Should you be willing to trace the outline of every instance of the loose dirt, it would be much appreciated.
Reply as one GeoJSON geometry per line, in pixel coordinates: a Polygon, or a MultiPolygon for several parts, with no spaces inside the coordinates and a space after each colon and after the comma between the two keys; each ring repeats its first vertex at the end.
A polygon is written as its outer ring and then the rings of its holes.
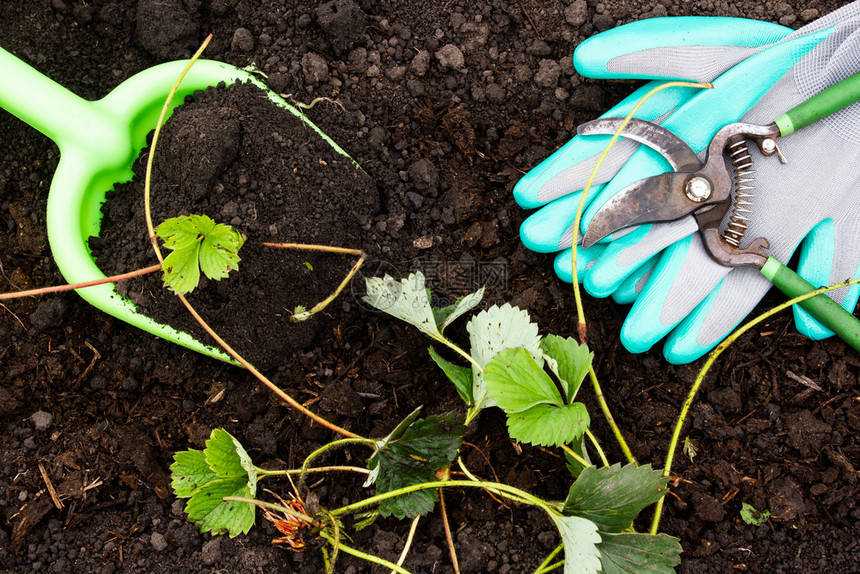
{"type": "MultiPolygon", "coordinates": [[[[319,157],[282,127],[245,128],[235,122],[264,114],[221,101],[188,113],[186,128],[171,135],[194,143],[164,146],[154,194],[159,202],[174,196],[171,181],[189,185],[186,192],[204,201],[219,188],[239,195],[213,199],[210,216],[227,222],[239,217],[251,244],[273,224],[253,222],[271,214],[284,238],[310,231],[330,243],[355,242],[374,256],[364,273],[402,275],[420,268],[443,301],[487,284],[488,303],[508,301],[528,310],[544,331],[569,336],[576,331],[571,293],[552,273],[552,258],[524,250],[516,233],[525,214],[510,198],[514,182],[572,136],[577,124],[595,117],[637,86],[578,77],[569,58],[578,42],[615,25],[654,16],[736,16],[767,20],[796,28],[845,3],[828,0],[764,3],[748,0],[639,3],[619,0],[353,2],[96,0],[41,3],[7,0],[0,4],[0,45],[79,94],[96,99],[136,72],[160,62],[189,56],[210,31],[216,36],[205,57],[263,70],[271,87],[296,102],[328,97],[305,113],[359,162],[370,181],[357,184],[368,195],[354,206],[349,195],[328,188],[320,205],[281,200],[292,216],[259,205],[296,178],[332,178],[327,169],[311,173],[297,159],[319,157]],[[201,159],[201,142],[215,125],[233,136],[217,135],[209,165],[201,159]],[[239,180],[256,161],[262,171],[239,180]],[[333,218],[309,226],[307,215],[333,218]],[[264,149],[244,145],[249,139],[267,143],[264,149]],[[355,225],[339,225],[356,212],[355,225]]],[[[257,465],[294,467],[333,436],[280,403],[243,371],[154,338],[89,308],[76,294],[8,302],[0,311],[0,568],[9,572],[321,572],[318,553],[292,554],[269,543],[278,534],[268,523],[237,539],[201,535],[186,520],[170,490],[168,468],[174,451],[201,447],[213,427],[225,428],[243,441],[257,465]],[[62,507],[47,493],[51,481],[62,507]]],[[[708,377],[686,431],[698,454],[678,457],[662,529],[680,539],[685,552],[678,572],[856,572],[860,563],[858,491],[860,456],[860,360],[841,341],[812,342],[797,334],[788,316],[777,316],[748,334],[723,355],[708,377]],[[739,516],[744,501],[773,515],[762,527],[746,525],[739,516]]],[[[366,309],[350,291],[268,367],[274,381],[320,415],[363,435],[381,437],[419,404],[431,415],[463,407],[455,391],[426,356],[427,340],[415,330],[366,309]]],[[[617,343],[626,307],[588,297],[589,341],[610,407],[639,461],[662,467],[673,422],[700,365],[666,365],[658,349],[632,356],[617,343]]],[[[44,224],[45,199],[59,153],[47,139],[5,113],[0,113],[0,277],[5,291],[62,283],[48,247],[44,224]]],[[[501,505],[483,493],[451,490],[446,496],[462,572],[531,573],[559,541],[551,524],[536,510],[501,505]]],[[[552,499],[564,497],[570,481],[558,452],[510,444],[501,414],[488,409],[466,437],[465,460],[472,470],[552,499]]],[[[287,276],[308,286],[261,285],[249,298],[269,299],[281,290],[295,297],[277,305],[313,304],[352,263],[350,259],[314,260],[294,253],[253,273],[253,246],[230,281],[287,276]]],[[[405,567],[416,573],[452,572],[441,521],[435,513],[421,521],[405,567]]],[[[354,546],[396,560],[410,525],[386,519],[353,536],[354,546]]],[[[323,505],[331,508],[364,496],[363,477],[332,476],[313,486],[323,505]]],[[[357,448],[334,452],[325,463],[362,465],[369,452],[357,448]]],[[[169,299],[156,283],[129,287],[130,297],[169,299]]],[[[244,329],[253,349],[283,344],[279,337],[244,329]]],[[[613,460],[622,460],[606,427],[598,422],[594,429],[613,460]]],[[[363,562],[343,556],[338,572],[376,572],[363,562]]],[[[208,310],[209,318],[242,325],[218,308],[208,310]]],[[[287,481],[272,481],[268,487],[286,495],[287,481]]],[[[583,390],[590,411],[598,421],[596,402],[583,390]]],[[[452,336],[465,341],[463,324],[456,324],[452,336]]],[[[763,301],[762,309],[782,300],[775,294],[763,301]]],[[[199,290],[220,292],[225,287],[210,283],[199,290]]]]}

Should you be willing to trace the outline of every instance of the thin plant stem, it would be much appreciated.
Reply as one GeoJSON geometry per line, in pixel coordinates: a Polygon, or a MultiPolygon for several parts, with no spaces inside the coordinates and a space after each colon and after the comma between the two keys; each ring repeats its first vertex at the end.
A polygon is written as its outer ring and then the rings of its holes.
{"type": "Polygon", "coordinates": [[[598,442],[596,438],[590,430],[591,429],[586,428],[585,432],[588,437],[593,445],[598,454],[604,466],[609,467],[610,464],[603,450],[598,442]]]}
{"type": "Polygon", "coordinates": [[[345,438],[328,443],[312,452],[305,460],[300,472],[299,485],[303,484],[310,464],[314,459],[328,450],[338,447],[351,444],[366,444],[375,445],[377,442],[371,439],[359,438],[345,438]]]}
{"type": "MultiPolygon", "coordinates": [[[[201,326],[233,359],[237,361],[280,398],[298,411],[332,431],[350,438],[362,438],[357,435],[334,424],[311,412],[278,387],[226,343],[202,318],[182,294],[176,293],[179,299],[201,326]]],[[[193,64],[197,60],[212,38],[210,34],[188,63],[174,84],[162,108],[161,113],[155,127],[145,173],[144,184],[145,217],[151,243],[159,262],[163,264],[164,259],[156,237],[151,215],[151,203],[150,205],[152,168],[159,134],[170,104],[181,82],[193,64]]]]}
{"type": "Polygon", "coordinates": [[[443,489],[439,487],[438,494],[439,494],[440,510],[450,556],[455,574],[460,574],[459,564],[447,514],[444,498],[443,489]]]}
{"type": "MultiPolygon", "coordinates": [[[[457,461],[461,470],[468,478],[474,482],[481,482],[481,480],[469,471],[461,457],[458,457],[457,461]]],[[[505,504],[496,497],[497,493],[490,489],[483,489],[495,500],[503,505],[505,504]]],[[[515,495],[509,494],[506,496],[511,500],[522,503],[530,504],[530,502],[523,499],[518,499],[515,495]]]]}
{"type": "Polygon", "coordinates": [[[331,516],[329,512],[323,509],[320,510],[326,517],[333,530],[332,554],[329,560],[326,574],[333,574],[334,569],[339,552],[342,546],[341,539],[340,524],[338,520],[331,516]]]}
{"type": "Polygon", "coordinates": [[[586,324],[579,285],[576,262],[576,248],[582,216],[589,191],[605,159],[627,125],[642,105],[652,96],[662,90],[672,87],[714,88],[712,83],[674,82],[667,82],[651,90],[640,99],[626,116],[610,140],[600,156],[584,187],[576,213],[572,229],[573,233],[572,242],[572,282],[579,324],[578,329],[581,344],[586,342],[586,324]]]}
{"type": "Polygon", "coordinates": [[[41,295],[80,289],[84,288],[108,283],[112,283],[155,272],[162,269],[162,264],[157,264],[152,266],[134,271],[105,278],[72,284],[46,287],[23,291],[0,294],[0,300],[12,299],[16,298],[41,295]]]}
{"type": "MultiPolygon", "coordinates": [[[[338,548],[345,553],[389,569],[399,574],[411,574],[409,571],[395,564],[380,557],[365,553],[344,544],[340,543],[338,548]]],[[[330,543],[333,543],[332,536],[324,531],[319,534],[330,543]]]]}
{"type": "Polygon", "coordinates": [[[144,203],[145,217],[150,241],[161,264],[163,264],[163,257],[157,239],[151,215],[151,176],[154,154],[160,132],[170,104],[179,86],[187,73],[201,55],[214,36],[209,34],[182,71],[171,89],[163,106],[155,127],[150,147],[150,152],[147,159],[146,174],[144,182],[144,203]]]}
{"type": "MultiPolygon", "coordinates": [[[[542,574],[549,571],[548,567],[553,558],[558,555],[558,553],[562,551],[564,547],[564,544],[559,544],[545,559],[538,567],[534,574],[542,574]]],[[[557,566],[553,566],[554,569],[557,566]]]]}
{"type": "MultiPolygon", "coordinates": [[[[601,154],[584,187],[576,213],[572,229],[573,233],[571,254],[572,262],[572,285],[577,310],[578,324],[577,329],[580,343],[585,344],[587,339],[586,332],[586,323],[576,264],[577,252],[576,248],[582,216],[588,194],[603,162],[628,123],[643,104],[652,96],[662,90],[673,87],[713,88],[713,84],[707,83],[679,82],[667,82],[652,89],[640,99],[627,115],[614,134],[601,154]]],[[[601,389],[594,369],[591,367],[589,372],[594,390],[604,416],[629,463],[637,463],[613,417],[601,389]]]]}
{"type": "Polygon", "coordinates": [[[360,257],[339,285],[332,294],[309,310],[296,313],[290,317],[290,322],[300,322],[306,320],[315,314],[321,311],[331,303],[342,291],[351,280],[365,261],[366,257],[363,252],[360,257]]]}
{"type": "Polygon", "coordinates": [[[547,566],[537,574],[544,574],[561,567],[566,563],[562,560],[553,564],[551,564],[547,566]]]}
{"type": "Polygon", "coordinates": [[[365,255],[363,251],[358,249],[312,244],[288,243],[272,243],[264,242],[262,245],[266,247],[275,248],[322,251],[343,254],[360,256],[365,255]]]}
{"type": "Polygon", "coordinates": [[[310,310],[296,313],[290,318],[290,322],[298,322],[306,320],[323,309],[337,297],[357,272],[366,259],[366,255],[362,250],[349,248],[311,244],[289,243],[262,243],[266,247],[305,250],[311,250],[343,254],[355,255],[359,256],[359,259],[335,291],[328,297],[319,303],[310,310]]]}
{"type": "Polygon", "coordinates": [[[417,531],[417,527],[421,517],[422,516],[418,515],[413,520],[410,526],[410,529],[405,543],[397,562],[397,566],[402,566],[405,561],[414,539],[415,532],[417,531]]]}
{"type": "MultiPolygon", "coordinates": [[[[691,387],[679,413],[667,453],[666,460],[662,475],[667,478],[670,476],[674,457],[680,437],[686,418],[706,375],[718,357],[733,343],[742,335],[755,326],[779,312],[805,300],[826,292],[860,283],[860,279],[854,279],[849,281],[821,288],[789,300],[756,317],[735,331],[715,348],[710,354],[691,387]]],[[[657,534],[665,498],[665,494],[657,501],[650,531],[651,534],[657,534]]]]}
{"type": "Polygon", "coordinates": [[[516,497],[518,501],[542,508],[549,514],[558,515],[558,511],[549,503],[515,487],[499,483],[482,481],[460,480],[453,480],[449,481],[433,481],[409,486],[376,495],[331,511],[332,516],[338,516],[350,513],[370,505],[376,504],[385,500],[413,492],[436,488],[459,487],[472,487],[486,489],[510,498],[516,497]]]}
{"type": "Polygon", "coordinates": [[[368,469],[360,467],[348,466],[326,466],[322,467],[303,469],[273,470],[257,469],[258,475],[265,476],[280,476],[307,473],[305,474],[340,471],[367,474],[371,473],[368,469]]]}
{"type": "Polygon", "coordinates": [[[586,459],[577,453],[571,448],[567,444],[562,444],[561,447],[564,452],[570,456],[579,463],[585,467],[593,466],[586,459]]]}
{"type": "Polygon", "coordinates": [[[638,464],[635,457],[627,444],[619,427],[615,421],[598,380],[596,373],[592,365],[589,368],[589,375],[592,386],[605,420],[610,427],[617,442],[628,462],[638,464]]]}

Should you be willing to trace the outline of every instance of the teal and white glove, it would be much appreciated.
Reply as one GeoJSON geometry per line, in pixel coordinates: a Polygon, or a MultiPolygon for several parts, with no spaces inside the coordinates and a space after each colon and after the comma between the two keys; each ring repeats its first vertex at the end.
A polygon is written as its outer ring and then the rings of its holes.
{"type": "MultiPolygon", "coordinates": [[[[667,46],[665,39],[679,24],[687,18],[646,21],[631,26],[651,30],[650,46],[646,37],[631,50],[628,42],[620,42],[628,25],[590,39],[578,49],[575,60],[580,71],[607,78],[611,74],[680,77],[708,81],[708,70],[726,69],[714,82],[716,88],[692,95],[661,122],[698,151],[703,150],[717,129],[742,117],[746,122],[766,124],[787,109],[856,70],[860,61],[855,27],[860,7],[856,2],[790,35],[785,29],[743,20],[721,20],[711,23],[715,28],[726,27],[717,37],[762,38],[767,30],[781,30],[781,42],[758,41],[757,46],[705,45],[697,28],[687,29],[696,45],[667,46]],[[733,56],[743,58],[729,67],[715,64],[733,56]],[[610,47],[625,44],[625,52],[612,53],[610,47]],[[710,62],[705,67],[694,62],[710,62]],[[621,67],[631,65],[638,71],[621,67]]],[[[700,245],[694,222],[689,218],[677,222],[642,226],[611,242],[586,273],[585,286],[590,293],[630,301],[642,290],[622,329],[622,342],[633,352],[644,351],[671,331],[664,353],[669,361],[683,364],[699,357],[715,345],[745,317],[771,285],[753,269],[730,269],[715,263],[700,245]]],[[[855,173],[858,121],[856,105],[779,142],[792,164],[784,167],[771,158],[756,158],[758,189],[748,238],[763,236],[771,241],[771,255],[784,262],[803,240],[799,273],[814,283],[827,283],[858,274],[858,215],[850,193],[857,183],[855,173]],[[816,183],[835,175],[831,194],[815,193],[816,183]],[[815,209],[808,208],[811,192],[815,209]]],[[[652,150],[639,149],[616,171],[590,204],[583,221],[584,228],[607,199],[631,182],[669,170],[652,150]]],[[[813,337],[827,336],[829,332],[799,310],[798,328],[813,337]]],[[[859,294],[855,291],[835,297],[850,308],[859,294]]],[[[529,219],[523,226],[524,243],[531,234],[529,219]]]]}
{"type": "MultiPolygon", "coordinates": [[[[680,18],[661,18],[634,23],[600,34],[581,45],[575,56],[576,68],[585,75],[600,78],[644,78],[712,80],[750,56],[790,34],[790,29],[768,23],[741,19],[684,17],[680,18]]],[[[548,253],[566,250],[556,258],[556,271],[563,280],[571,281],[572,226],[582,189],[611,136],[578,136],[524,176],[513,189],[516,201],[526,209],[545,206],[524,222],[520,234],[525,246],[535,251],[548,253]]],[[[674,87],[657,93],[638,110],[637,117],[659,123],[664,122],[681,106],[697,96],[699,89],[674,87]]],[[[619,140],[604,163],[587,199],[587,206],[599,196],[604,183],[609,182],[639,147],[635,142],[619,140]]],[[[625,116],[648,91],[663,82],[655,81],[647,84],[607,112],[604,116],[625,116]]],[[[665,169],[669,167],[655,151],[641,150],[665,169]]],[[[592,261],[597,254],[596,247],[579,257],[578,261],[592,261]]],[[[729,99],[729,94],[721,94],[722,99],[729,99]]]]}

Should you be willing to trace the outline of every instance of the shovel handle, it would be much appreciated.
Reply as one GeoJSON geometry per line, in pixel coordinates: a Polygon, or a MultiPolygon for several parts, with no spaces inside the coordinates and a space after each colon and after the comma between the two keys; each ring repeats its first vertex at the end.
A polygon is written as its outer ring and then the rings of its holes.
{"type": "MultiPolygon", "coordinates": [[[[829,297],[822,293],[798,303],[800,306],[810,313],[813,317],[832,331],[855,350],[860,351],[860,320],[829,297]]],[[[768,257],[767,261],[760,272],[788,297],[793,298],[814,291],[815,287],[790,269],[772,257],[768,257]]]]}
{"type": "Polygon", "coordinates": [[[774,121],[780,130],[780,135],[785,136],[808,126],[860,100],[860,71],[822,91],[785,113],[774,121]]]}

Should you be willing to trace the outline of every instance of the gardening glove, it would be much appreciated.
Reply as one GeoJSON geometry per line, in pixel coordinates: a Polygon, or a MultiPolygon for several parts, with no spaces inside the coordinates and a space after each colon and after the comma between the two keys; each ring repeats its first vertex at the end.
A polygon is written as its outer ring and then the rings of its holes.
{"type": "MultiPolygon", "coordinates": [[[[642,226],[610,244],[586,273],[585,288],[594,293],[609,294],[629,280],[635,270],[659,254],[659,258],[622,327],[621,341],[631,352],[643,352],[669,333],[663,352],[669,362],[680,364],[695,360],[711,349],[745,318],[772,285],[754,268],[731,268],[715,263],[703,246],[691,216],[675,222],[642,226]]],[[[756,187],[746,240],[763,237],[770,241],[769,255],[785,263],[800,246],[798,273],[816,286],[842,281],[860,274],[860,204],[855,196],[860,180],[856,167],[860,158],[860,104],[855,104],[811,126],[777,141],[789,162],[788,166],[761,156],[756,146],[749,146],[756,171],[756,187]]],[[[744,122],[767,126],[776,117],[829,86],[860,70],[860,2],[854,2],[803,28],[748,59],[715,80],[715,88],[694,96],[662,123],[698,151],[704,150],[717,129],[741,116],[744,122]],[[756,93],[772,84],[765,94],[756,93]]],[[[666,171],[648,155],[637,151],[591,204],[584,224],[607,198],[634,181],[666,171]]],[[[795,306],[795,319],[800,332],[817,339],[833,335],[801,309],[795,306]]],[[[856,287],[830,293],[834,300],[853,311],[860,292],[856,287]]],[[[582,50],[597,50],[584,44],[582,50]]]]}
{"type": "MultiPolygon", "coordinates": [[[[576,68],[585,75],[601,78],[693,78],[708,82],[791,33],[788,28],[768,23],[741,19],[684,17],[655,19],[630,24],[598,35],[581,46],[575,57],[576,68]]],[[[555,259],[555,271],[563,280],[572,281],[571,250],[573,233],[572,226],[583,188],[611,136],[577,136],[521,179],[513,190],[516,201],[526,209],[545,206],[522,223],[520,234],[525,246],[535,251],[548,253],[563,251],[555,259]]],[[[645,102],[635,115],[649,121],[664,122],[677,109],[700,93],[698,89],[674,87],[658,93],[645,102]]],[[[608,197],[600,193],[605,183],[611,180],[639,146],[635,142],[621,139],[613,147],[602,166],[587,199],[586,207],[599,197],[598,208],[608,197]]],[[[662,82],[654,81],[642,87],[608,112],[605,116],[625,116],[648,91],[662,82]]],[[[669,167],[656,151],[643,149],[639,151],[665,170],[669,167]]],[[[578,253],[577,261],[592,261],[596,252],[578,253]]],[[[631,273],[638,271],[642,261],[638,261],[631,273]]],[[[721,99],[728,99],[731,94],[720,94],[721,99]]],[[[594,215],[587,212],[587,222],[594,215]]],[[[616,290],[601,293],[606,296],[616,290]]]]}

